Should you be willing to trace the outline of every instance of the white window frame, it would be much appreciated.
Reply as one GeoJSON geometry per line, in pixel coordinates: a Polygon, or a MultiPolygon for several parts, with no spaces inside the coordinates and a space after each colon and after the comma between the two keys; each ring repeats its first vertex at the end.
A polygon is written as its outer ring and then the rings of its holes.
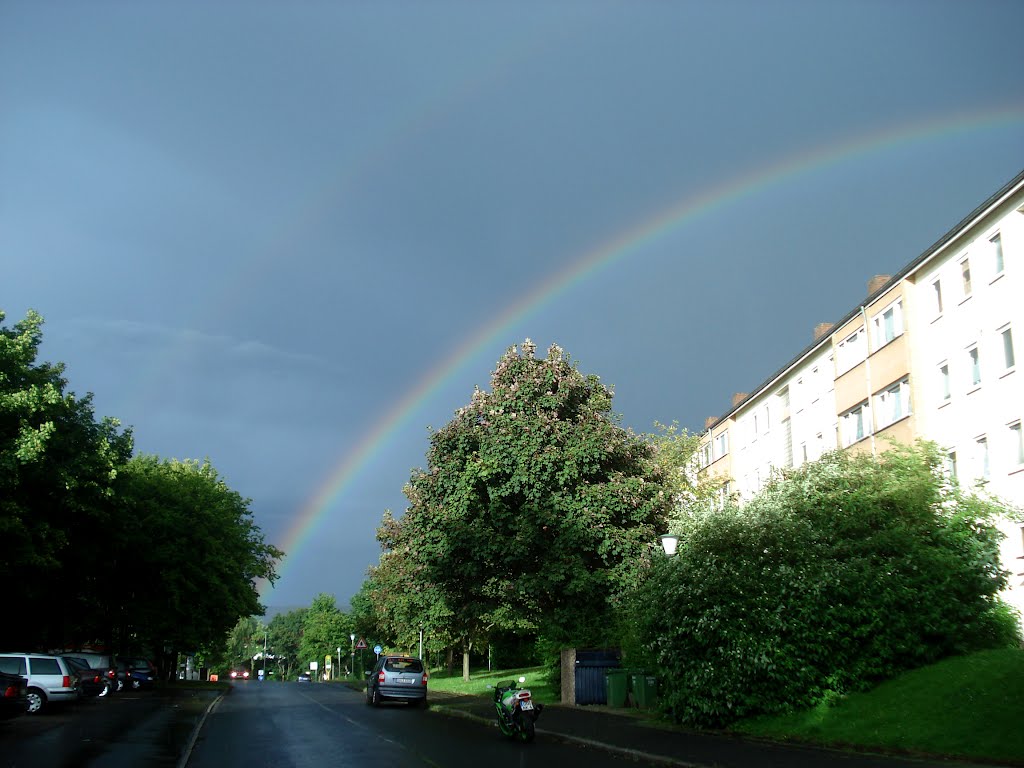
{"type": "Polygon", "coordinates": [[[948,361],[944,360],[938,364],[939,382],[940,405],[950,402],[951,397],[951,380],[948,361]]]}
{"type": "Polygon", "coordinates": [[[997,329],[997,333],[1002,351],[1003,369],[1003,373],[1008,373],[1015,370],[1015,351],[1013,343],[1012,328],[1011,324],[1007,324],[997,329]]]}
{"type": "Polygon", "coordinates": [[[729,451],[728,442],[728,430],[725,430],[715,437],[713,439],[713,448],[712,452],[713,460],[717,460],[727,455],[729,451]]]}
{"type": "Polygon", "coordinates": [[[1021,420],[1016,420],[1007,424],[1007,428],[1009,433],[1009,445],[1011,462],[1015,469],[1017,468],[1024,467],[1024,433],[1022,433],[1021,424],[1021,420]]]}
{"type": "Polygon", "coordinates": [[[875,395],[875,409],[877,421],[877,430],[879,431],[911,415],[911,410],[909,377],[905,377],[875,395]]]}
{"type": "Polygon", "coordinates": [[[973,288],[969,255],[965,257],[958,262],[960,268],[961,280],[961,285],[964,301],[973,295],[973,288]]]}
{"type": "Polygon", "coordinates": [[[979,480],[988,481],[990,477],[990,461],[987,436],[982,435],[975,438],[976,459],[978,464],[979,471],[977,476],[979,480]]]}
{"type": "Polygon", "coordinates": [[[872,317],[874,332],[875,350],[879,349],[891,342],[903,334],[902,299],[897,299],[872,317]],[[892,320],[891,336],[886,326],[886,315],[891,314],[892,320]]]}
{"type": "Polygon", "coordinates": [[[872,435],[872,422],[870,402],[864,401],[842,415],[841,419],[843,447],[848,447],[872,435]]]}
{"type": "Polygon", "coordinates": [[[973,391],[981,386],[982,382],[982,375],[980,357],[980,350],[976,342],[966,348],[968,364],[968,379],[969,389],[973,391]]]}
{"type": "Polygon", "coordinates": [[[866,359],[868,355],[866,327],[862,325],[837,344],[836,354],[837,370],[838,375],[842,375],[855,367],[866,359]]]}
{"type": "Polygon", "coordinates": [[[941,279],[937,278],[932,282],[932,305],[934,312],[934,318],[937,319],[943,315],[943,303],[941,279]]]}
{"type": "Polygon", "coordinates": [[[992,250],[993,262],[994,279],[1003,275],[1005,270],[1004,253],[1000,231],[996,231],[988,239],[992,250]]]}

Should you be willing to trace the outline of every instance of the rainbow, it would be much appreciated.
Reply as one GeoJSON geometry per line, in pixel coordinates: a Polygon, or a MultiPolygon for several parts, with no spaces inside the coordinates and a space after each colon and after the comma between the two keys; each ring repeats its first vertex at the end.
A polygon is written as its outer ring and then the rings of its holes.
{"type": "Polygon", "coordinates": [[[1024,108],[1015,105],[965,116],[947,116],[918,121],[795,154],[747,174],[704,189],[679,200],[569,263],[566,267],[554,273],[534,291],[508,306],[486,325],[462,341],[446,358],[432,367],[337,464],[302,508],[280,545],[287,554],[279,575],[283,576],[290,559],[293,563],[304,545],[362,469],[366,467],[405,423],[474,357],[520,321],[576,285],[616,263],[634,255],[699,218],[810,173],[820,171],[874,152],[888,151],[917,141],[947,138],[982,128],[1024,127],[1024,108]]]}

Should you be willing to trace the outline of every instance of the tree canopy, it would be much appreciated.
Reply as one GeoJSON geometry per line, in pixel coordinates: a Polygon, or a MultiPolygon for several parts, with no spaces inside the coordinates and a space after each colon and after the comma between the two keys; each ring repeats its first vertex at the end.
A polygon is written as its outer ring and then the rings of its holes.
{"type": "Polygon", "coordinates": [[[650,663],[661,671],[660,700],[677,719],[695,726],[722,726],[741,717],[804,708],[956,653],[1019,642],[1017,622],[997,597],[1008,575],[999,568],[999,533],[992,521],[1001,508],[953,485],[942,475],[939,452],[924,443],[915,447],[895,446],[877,458],[838,451],[778,477],[742,508],[696,509],[678,531],[682,537],[676,557],[657,559],[644,586],[634,594],[625,624],[633,631],[632,663],[650,663]]]}
{"type": "Polygon", "coordinates": [[[672,502],[650,444],[622,426],[611,410],[613,393],[594,375],[584,375],[559,347],[551,345],[545,358],[535,357],[536,346],[527,339],[520,351],[513,346],[503,355],[491,377],[491,392],[475,390],[469,403],[457,411],[451,422],[431,435],[426,470],[414,471],[405,491],[410,504],[399,520],[387,513],[378,535],[385,551],[376,574],[380,585],[401,574],[408,590],[406,609],[422,610],[414,591],[425,593],[430,604],[442,606],[452,634],[461,638],[465,648],[495,628],[535,633],[566,642],[595,643],[607,630],[609,601],[631,583],[642,562],[649,558],[672,502]]]}
{"type": "Polygon", "coordinates": [[[219,642],[239,617],[262,613],[255,587],[256,579],[275,579],[274,563],[283,553],[265,542],[248,509],[249,502],[227,486],[209,462],[165,461],[153,456],[133,456],[132,432],[120,429],[116,419],[95,419],[91,394],[79,397],[69,390],[62,364],[39,362],[43,318],[30,310],[25,319],[8,328],[0,311],[0,579],[10,587],[5,594],[5,607],[22,620],[0,626],[0,646],[45,649],[99,641],[125,652],[149,651],[158,654],[167,647],[193,651],[211,642],[219,642]]]}

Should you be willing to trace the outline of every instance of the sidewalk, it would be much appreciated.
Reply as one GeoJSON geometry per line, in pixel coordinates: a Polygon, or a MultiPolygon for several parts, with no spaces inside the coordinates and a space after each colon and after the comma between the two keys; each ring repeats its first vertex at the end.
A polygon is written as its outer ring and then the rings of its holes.
{"type": "MultiPolygon", "coordinates": [[[[631,709],[616,710],[598,706],[577,707],[561,705],[545,705],[537,724],[537,733],[605,749],[648,762],[692,768],[828,768],[833,766],[847,768],[965,768],[976,764],[939,758],[918,758],[894,757],[871,753],[842,751],[816,747],[778,744],[754,740],[686,732],[667,728],[631,709]]],[[[450,715],[470,718],[497,727],[492,703],[485,697],[430,692],[431,709],[450,715]]]]}

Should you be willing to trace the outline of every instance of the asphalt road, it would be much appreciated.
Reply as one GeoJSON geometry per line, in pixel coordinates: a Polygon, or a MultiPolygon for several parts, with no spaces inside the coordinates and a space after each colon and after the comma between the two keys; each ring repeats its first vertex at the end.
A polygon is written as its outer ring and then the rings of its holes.
{"type": "Polygon", "coordinates": [[[599,750],[568,743],[540,734],[532,744],[521,744],[506,739],[495,726],[394,703],[375,708],[367,706],[364,695],[339,685],[247,682],[238,683],[208,714],[191,753],[187,768],[307,768],[327,766],[334,768],[503,768],[512,766],[519,768],[586,765],[590,768],[621,768],[643,764],[599,750]]]}
{"type": "Polygon", "coordinates": [[[162,692],[126,691],[109,697],[82,700],[71,704],[49,705],[40,713],[0,722],[0,768],[175,768],[194,728],[214,698],[210,693],[191,690],[171,690],[162,692]]]}

